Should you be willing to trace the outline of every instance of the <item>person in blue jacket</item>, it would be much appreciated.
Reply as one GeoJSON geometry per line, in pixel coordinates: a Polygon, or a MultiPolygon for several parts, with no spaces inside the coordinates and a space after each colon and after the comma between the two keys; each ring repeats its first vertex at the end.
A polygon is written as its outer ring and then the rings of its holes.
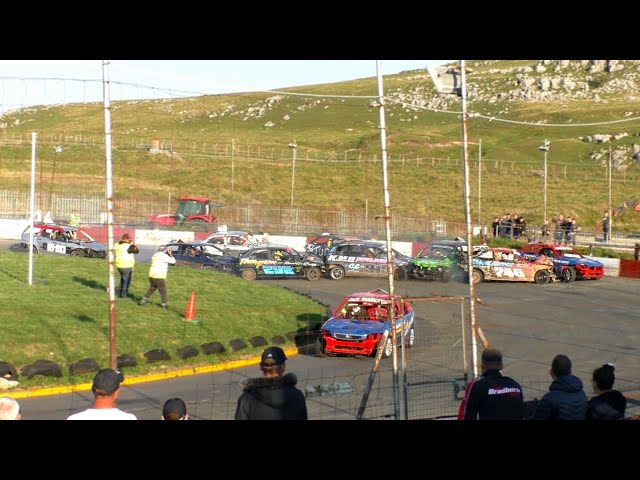
{"type": "Polygon", "coordinates": [[[532,414],[531,419],[536,420],[584,420],[586,413],[588,400],[583,388],[583,382],[576,376],[572,374],[572,364],[570,359],[565,355],[559,354],[554,357],[549,374],[553,379],[548,392],[543,396],[537,404],[532,414]]]}

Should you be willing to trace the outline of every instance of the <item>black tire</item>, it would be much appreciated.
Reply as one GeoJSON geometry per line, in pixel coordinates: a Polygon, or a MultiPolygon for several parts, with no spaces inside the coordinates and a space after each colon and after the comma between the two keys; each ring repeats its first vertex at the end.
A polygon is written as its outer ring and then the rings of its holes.
{"type": "Polygon", "coordinates": [[[482,283],[484,280],[484,275],[482,271],[477,269],[473,269],[472,273],[471,278],[475,286],[476,285],[482,283]]]}
{"type": "Polygon", "coordinates": [[[534,282],[537,284],[546,284],[550,282],[551,276],[550,272],[547,270],[540,270],[535,273],[534,278],[534,282]]]}
{"type": "Polygon", "coordinates": [[[314,281],[318,280],[321,276],[322,275],[320,269],[317,267],[311,267],[306,270],[305,275],[306,279],[310,281],[314,281]]]}
{"type": "Polygon", "coordinates": [[[567,282],[572,282],[576,279],[577,275],[575,268],[571,267],[564,268],[561,273],[562,281],[567,282]]]}
{"type": "Polygon", "coordinates": [[[408,274],[406,269],[403,267],[397,267],[394,273],[394,278],[397,280],[404,280],[408,278],[408,274]]]}
{"type": "Polygon", "coordinates": [[[345,271],[343,267],[339,265],[337,265],[330,269],[329,273],[329,277],[333,280],[339,280],[343,279],[345,275],[345,271]]]}
{"type": "Polygon", "coordinates": [[[241,277],[246,280],[248,281],[252,281],[256,279],[257,275],[257,273],[254,269],[250,268],[246,268],[241,271],[241,277]]]}
{"type": "Polygon", "coordinates": [[[383,348],[382,356],[381,358],[383,359],[388,358],[392,355],[393,349],[391,334],[387,337],[387,340],[383,348]]]}
{"type": "Polygon", "coordinates": [[[415,342],[415,334],[414,329],[412,326],[409,331],[405,333],[405,343],[407,348],[410,348],[414,346],[415,342]]]}
{"type": "Polygon", "coordinates": [[[447,269],[443,271],[443,272],[441,280],[444,283],[449,283],[452,278],[452,274],[450,269],[447,269]]]}
{"type": "Polygon", "coordinates": [[[84,257],[86,256],[86,252],[85,251],[80,249],[76,249],[71,252],[70,253],[71,256],[84,257]]]}
{"type": "Polygon", "coordinates": [[[318,337],[315,342],[315,354],[319,356],[323,356],[325,355],[324,348],[324,343],[322,337],[323,336],[318,336],[318,337]]]}

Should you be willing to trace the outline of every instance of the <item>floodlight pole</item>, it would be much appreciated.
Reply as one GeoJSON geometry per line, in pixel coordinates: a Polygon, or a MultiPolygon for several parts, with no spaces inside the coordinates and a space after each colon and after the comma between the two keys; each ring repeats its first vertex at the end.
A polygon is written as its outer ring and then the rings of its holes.
{"type": "MultiPolygon", "coordinates": [[[[390,303],[387,314],[391,324],[390,332],[392,344],[393,384],[394,418],[400,420],[399,388],[398,375],[397,341],[395,304],[394,283],[394,263],[391,238],[391,227],[390,223],[391,217],[390,198],[388,186],[386,131],[381,61],[377,60],[376,65],[378,92],[380,133],[381,141],[381,149],[384,203],[385,213],[384,217],[385,221],[386,242],[387,252],[387,263],[389,287],[389,297],[390,303]]],[[[402,340],[404,343],[404,332],[402,327],[401,334],[403,335],[402,340]]],[[[377,348],[384,348],[383,344],[377,348]]],[[[404,347],[401,352],[404,356],[404,347]]]]}
{"type": "Polygon", "coordinates": [[[37,133],[32,131],[32,144],[31,167],[31,182],[30,203],[29,214],[30,218],[29,229],[29,256],[28,279],[28,284],[33,286],[33,241],[34,229],[33,225],[34,221],[35,201],[35,181],[36,159],[36,147],[37,133]]]}
{"type": "Polygon", "coordinates": [[[476,317],[475,300],[476,302],[475,287],[473,280],[473,240],[471,220],[470,199],[469,164],[468,137],[468,123],[467,100],[465,61],[461,59],[460,63],[461,85],[462,117],[462,126],[464,169],[464,185],[465,211],[467,234],[467,261],[470,304],[470,313],[472,336],[471,335],[472,347],[472,357],[474,378],[478,377],[477,352],[477,332],[478,328],[476,317]]]}
{"type": "Polygon", "coordinates": [[[115,298],[114,261],[113,218],[113,193],[112,170],[112,147],[111,114],[109,83],[109,72],[108,70],[109,62],[102,61],[103,73],[103,86],[105,133],[106,180],[107,218],[108,250],[108,279],[109,311],[109,336],[110,368],[117,369],[116,330],[117,319],[115,298]]]}
{"type": "Polygon", "coordinates": [[[609,142],[609,154],[608,169],[609,191],[608,189],[609,197],[609,229],[607,243],[611,242],[612,224],[612,219],[613,215],[612,208],[612,152],[611,139],[609,142]]]}
{"type": "Polygon", "coordinates": [[[482,224],[481,223],[481,189],[482,181],[481,183],[482,171],[482,146],[481,139],[479,139],[478,154],[478,225],[482,224]]]}

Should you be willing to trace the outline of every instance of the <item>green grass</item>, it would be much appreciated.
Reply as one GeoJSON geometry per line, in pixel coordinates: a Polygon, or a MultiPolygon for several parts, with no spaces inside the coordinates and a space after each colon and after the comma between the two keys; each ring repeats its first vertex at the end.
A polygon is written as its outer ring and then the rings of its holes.
{"type": "MultiPolygon", "coordinates": [[[[222,273],[197,270],[181,266],[170,268],[168,276],[169,312],[160,309],[159,292],[155,293],[148,305],[140,306],[132,299],[116,299],[117,353],[133,355],[138,361],[138,367],[126,368],[127,374],[139,374],[189,366],[208,365],[258,354],[263,349],[251,347],[248,338],[262,335],[270,345],[272,336],[316,327],[323,319],[327,308],[305,297],[262,281],[250,282],[222,273]],[[162,347],[173,359],[166,362],[146,364],[142,353],[162,347]],[[196,323],[183,321],[186,306],[192,291],[196,291],[196,323]],[[228,351],[219,355],[203,355],[201,344],[220,341],[228,351]],[[198,356],[184,361],[177,358],[176,349],[192,344],[200,352],[198,356]],[[229,341],[242,338],[249,347],[234,353],[230,350],[229,341]]],[[[109,366],[109,297],[106,291],[108,280],[108,264],[105,260],[44,255],[34,255],[33,285],[28,285],[28,254],[0,251],[0,328],[3,333],[0,361],[8,362],[19,369],[39,359],[53,360],[62,367],[64,375],[61,379],[37,376],[32,379],[20,376],[20,389],[91,381],[92,374],[72,377],[67,369],[73,362],[88,357],[96,359],[102,367],[109,366]]],[[[139,264],[135,268],[130,292],[138,300],[148,288],[148,264],[139,264]]],[[[116,288],[120,278],[116,272],[116,288]]]]}
{"type": "MultiPolygon", "coordinates": [[[[370,216],[379,215],[384,208],[378,109],[370,107],[369,100],[286,96],[270,104],[259,117],[248,114],[248,108],[265,107],[265,100],[277,96],[269,93],[246,93],[181,99],[112,102],[114,192],[117,199],[142,199],[162,202],[186,194],[207,196],[222,204],[262,204],[276,206],[289,204],[292,167],[291,151],[286,146],[295,139],[298,145],[295,179],[295,206],[364,213],[367,204],[370,216]],[[174,147],[179,157],[149,154],[138,145],[150,145],[154,139],[174,147]],[[232,189],[232,140],[235,146],[232,189]]],[[[480,202],[482,220],[489,223],[494,216],[518,210],[530,225],[543,223],[543,154],[537,149],[545,138],[552,142],[548,157],[547,212],[550,217],[559,213],[576,217],[583,229],[593,229],[610,203],[606,164],[591,159],[591,154],[607,150],[608,146],[582,142],[579,137],[600,133],[611,134],[626,132],[630,135],[614,142],[614,146],[630,149],[640,128],[640,121],[601,126],[551,127],[547,125],[515,125],[473,117],[469,120],[471,217],[476,221],[480,202]],[[482,176],[479,190],[478,141],[482,141],[482,176]]],[[[435,97],[433,86],[425,71],[417,70],[384,77],[390,200],[394,216],[465,222],[459,115],[407,108],[398,102],[411,92],[427,99],[435,97]]],[[[37,131],[40,144],[38,186],[46,193],[103,195],[105,181],[102,104],[96,103],[28,109],[4,115],[4,138],[21,138],[27,143],[0,147],[0,187],[28,191],[30,179],[30,131],[37,131]],[[51,146],[62,143],[65,151],[56,157],[51,146]]],[[[640,96],[632,91],[609,94],[603,89],[625,72],[592,75],[591,94],[599,94],[600,102],[591,98],[542,102],[500,100],[492,104],[469,97],[469,111],[509,120],[569,124],[615,120],[640,115],[640,96]]],[[[534,65],[536,61],[518,60],[483,65],[470,61],[475,72],[467,78],[471,87],[495,93],[513,90],[516,73],[496,73],[496,69],[534,65]]],[[[626,171],[612,171],[612,207],[617,208],[626,200],[640,197],[640,166],[626,154],[626,171]]],[[[344,82],[287,89],[312,94],[377,95],[375,77],[344,82]]],[[[640,214],[632,211],[614,219],[614,230],[640,232],[640,214]]],[[[442,108],[459,111],[459,99],[449,95],[442,108]]],[[[571,68],[575,80],[587,80],[587,71],[571,68]]],[[[628,64],[625,71],[639,69],[637,64],[628,64]]],[[[224,223],[224,209],[219,212],[224,223]]]]}

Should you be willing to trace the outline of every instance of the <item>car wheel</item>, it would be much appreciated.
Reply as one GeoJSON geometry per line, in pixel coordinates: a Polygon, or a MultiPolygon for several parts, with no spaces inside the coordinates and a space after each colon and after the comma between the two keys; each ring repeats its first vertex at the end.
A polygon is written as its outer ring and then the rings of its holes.
{"type": "Polygon", "coordinates": [[[540,270],[534,274],[534,282],[537,284],[545,284],[549,283],[551,276],[549,271],[545,270],[540,270]]]}
{"type": "Polygon", "coordinates": [[[343,279],[345,275],[345,271],[343,267],[338,265],[332,268],[329,273],[330,278],[334,280],[339,280],[343,279]]]}
{"type": "Polygon", "coordinates": [[[316,341],[315,344],[315,351],[316,355],[321,356],[325,355],[324,348],[324,343],[322,337],[323,336],[319,336],[316,341]]]}
{"type": "Polygon", "coordinates": [[[472,278],[471,276],[474,285],[481,284],[484,280],[484,275],[482,271],[475,269],[474,269],[472,273],[472,278]]]}
{"type": "Polygon", "coordinates": [[[393,352],[393,348],[391,336],[388,336],[386,341],[384,347],[383,346],[382,358],[389,358],[392,354],[393,352]]]}
{"type": "Polygon", "coordinates": [[[250,268],[248,268],[241,271],[241,277],[246,280],[250,281],[255,280],[257,275],[256,271],[250,268]]]}
{"type": "Polygon", "coordinates": [[[86,255],[84,250],[78,249],[74,250],[69,254],[72,256],[83,257],[86,255]]]}
{"type": "Polygon", "coordinates": [[[444,271],[443,271],[441,280],[443,283],[447,283],[451,280],[452,276],[451,270],[447,269],[444,271]]]}
{"type": "Polygon", "coordinates": [[[562,280],[565,282],[573,282],[576,278],[577,274],[575,269],[572,267],[566,267],[562,272],[562,280]]]}
{"type": "Polygon", "coordinates": [[[404,280],[408,278],[407,270],[403,267],[397,267],[394,273],[394,278],[397,280],[404,280]]]}
{"type": "Polygon", "coordinates": [[[314,281],[317,280],[321,277],[321,273],[319,268],[317,267],[312,267],[307,269],[305,273],[305,277],[310,281],[314,281]]]}
{"type": "Polygon", "coordinates": [[[409,348],[413,347],[415,340],[415,336],[414,329],[412,326],[407,333],[405,335],[405,343],[407,348],[409,348]]]}
{"type": "Polygon", "coordinates": [[[208,270],[210,271],[217,270],[219,269],[212,265],[205,265],[201,268],[203,268],[203,270],[208,270]]]}

